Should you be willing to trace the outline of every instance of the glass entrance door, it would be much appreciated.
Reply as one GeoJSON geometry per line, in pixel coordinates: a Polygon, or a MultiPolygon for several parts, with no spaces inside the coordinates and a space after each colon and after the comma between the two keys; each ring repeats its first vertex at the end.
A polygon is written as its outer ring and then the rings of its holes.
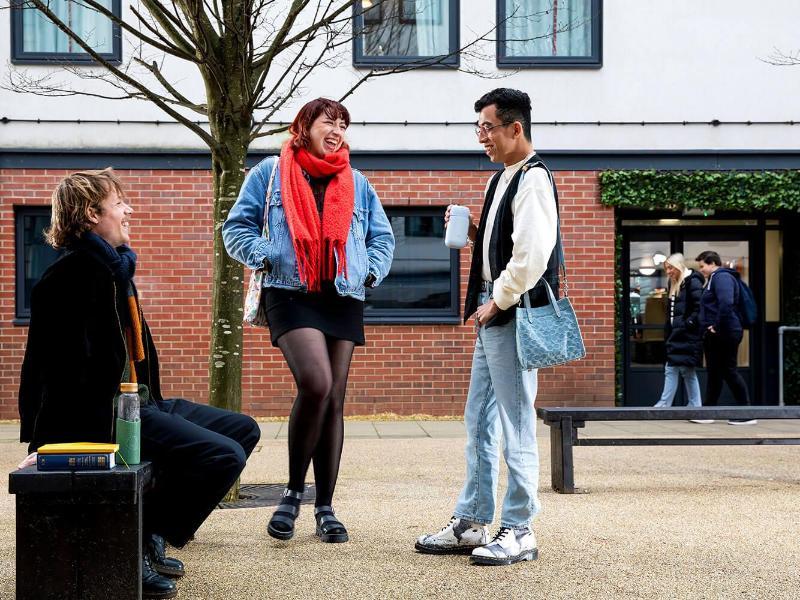
{"type": "Polygon", "coordinates": [[[626,325],[624,332],[626,343],[623,352],[626,365],[624,392],[625,406],[646,406],[655,404],[660,396],[663,379],[663,368],[665,361],[665,334],[668,284],[663,262],[672,252],[673,243],[669,234],[650,232],[634,232],[629,237],[625,248],[627,259],[622,262],[627,268],[627,274],[623,275],[624,290],[623,295],[623,305],[627,304],[626,325]]]}
{"type": "MultiPolygon", "coordinates": [[[[669,255],[676,252],[683,253],[690,268],[696,268],[695,257],[705,250],[713,250],[719,253],[724,266],[735,269],[751,287],[751,261],[754,232],[739,228],[734,232],[720,227],[715,231],[710,227],[624,227],[623,221],[622,290],[623,379],[622,388],[624,406],[652,406],[659,400],[663,386],[665,354],[665,334],[668,305],[667,297],[669,285],[663,263],[669,255]]],[[[753,389],[751,332],[746,330],[740,347],[738,364],[752,394],[753,389]]],[[[734,404],[733,399],[725,385],[720,404],[734,404]]],[[[685,392],[681,384],[674,405],[685,405],[685,392]]],[[[702,397],[705,397],[705,368],[699,368],[702,397]]]]}

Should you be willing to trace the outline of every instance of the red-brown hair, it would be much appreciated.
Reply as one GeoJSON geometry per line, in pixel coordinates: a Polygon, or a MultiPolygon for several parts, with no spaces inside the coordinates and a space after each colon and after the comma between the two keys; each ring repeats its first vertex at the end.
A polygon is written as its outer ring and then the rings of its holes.
{"type": "Polygon", "coordinates": [[[292,137],[292,145],[296,148],[308,148],[310,141],[309,131],[312,125],[317,118],[323,113],[332,119],[342,119],[348,127],[350,123],[350,115],[347,109],[340,103],[336,101],[324,98],[318,98],[309,102],[302,107],[296,116],[289,128],[289,132],[292,137]]]}

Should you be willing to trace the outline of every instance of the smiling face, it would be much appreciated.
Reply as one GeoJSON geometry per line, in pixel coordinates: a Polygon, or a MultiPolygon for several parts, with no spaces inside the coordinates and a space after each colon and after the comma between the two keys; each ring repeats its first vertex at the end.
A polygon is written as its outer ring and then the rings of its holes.
{"type": "Polygon", "coordinates": [[[664,262],[665,270],[669,278],[673,281],[678,281],[681,273],[680,270],[673,266],[668,262],[664,262]]]}
{"type": "Polygon", "coordinates": [[[327,154],[335,152],[339,150],[345,142],[345,132],[347,128],[347,122],[341,118],[333,118],[324,111],[314,120],[308,132],[309,136],[308,151],[318,158],[322,158],[327,154]]]}
{"type": "Polygon", "coordinates": [[[713,272],[719,267],[714,264],[710,264],[700,260],[698,263],[698,269],[703,275],[707,280],[713,272]]]}
{"type": "Polygon", "coordinates": [[[502,163],[508,166],[521,160],[532,151],[532,145],[525,137],[521,123],[517,121],[503,121],[497,114],[496,105],[492,104],[485,107],[480,111],[477,123],[478,141],[484,148],[485,152],[492,162],[502,163]]]}
{"type": "Polygon", "coordinates": [[[130,244],[130,238],[129,234],[130,220],[133,210],[130,206],[123,201],[123,200],[113,188],[101,203],[101,213],[90,209],[89,219],[95,224],[91,230],[101,237],[113,247],[130,244]]]}

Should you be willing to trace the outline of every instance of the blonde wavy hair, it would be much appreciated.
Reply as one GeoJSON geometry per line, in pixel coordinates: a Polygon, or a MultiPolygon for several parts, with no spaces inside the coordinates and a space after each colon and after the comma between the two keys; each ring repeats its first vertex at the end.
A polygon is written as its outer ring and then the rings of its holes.
{"type": "Polygon", "coordinates": [[[665,260],[665,268],[667,264],[680,271],[680,275],[677,281],[673,281],[670,277],[670,283],[669,296],[677,296],[681,285],[687,276],[692,272],[686,265],[686,259],[682,253],[674,253],[665,260]]]}
{"type": "Polygon", "coordinates": [[[53,248],[64,248],[78,240],[82,234],[91,229],[95,225],[90,219],[90,210],[102,215],[102,202],[113,189],[121,198],[125,198],[121,183],[111,167],[103,169],[72,173],[61,180],[51,196],[51,225],[44,233],[45,239],[53,248]]]}

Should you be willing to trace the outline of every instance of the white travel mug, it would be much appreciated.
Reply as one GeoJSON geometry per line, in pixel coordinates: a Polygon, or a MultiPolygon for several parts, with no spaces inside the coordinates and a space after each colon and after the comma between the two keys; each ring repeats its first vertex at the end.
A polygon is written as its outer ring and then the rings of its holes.
{"type": "Polygon", "coordinates": [[[467,243],[470,218],[470,210],[467,206],[452,205],[450,208],[450,218],[446,229],[445,242],[446,246],[454,249],[463,248],[467,243]]]}

